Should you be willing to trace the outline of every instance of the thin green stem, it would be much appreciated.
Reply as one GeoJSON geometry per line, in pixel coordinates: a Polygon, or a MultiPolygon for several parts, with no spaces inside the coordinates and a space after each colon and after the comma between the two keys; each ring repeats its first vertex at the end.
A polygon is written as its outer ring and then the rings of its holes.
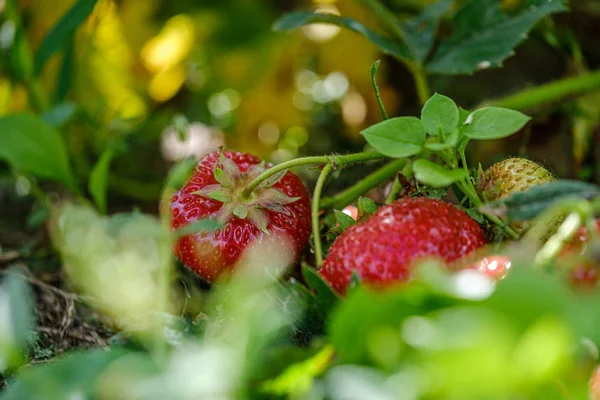
{"type": "MultiPolygon", "coordinates": [[[[171,271],[172,267],[171,246],[171,235],[164,235],[167,237],[161,237],[159,249],[160,253],[160,261],[157,280],[158,287],[156,303],[156,310],[159,312],[156,314],[157,322],[154,327],[152,348],[153,354],[159,365],[163,365],[167,357],[167,343],[164,338],[164,326],[163,315],[168,312],[170,293],[171,271]]],[[[160,220],[166,232],[170,232],[170,216],[166,215],[160,220]]]]}
{"type": "Polygon", "coordinates": [[[574,77],[570,77],[549,83],[530,89],[525,90],[513,95],[500,99],[488,102],[487,104],[499,107],[509,108],[517,110],[524,110],[547,103],[559,100],[568,96],[581,94],[595,90],[600,89],[600,69],[590,73],[574,77]]]}
{"type": "Polygon", "coordinates": [[[362,195],[385,181],[391,178],[406,165],[407,161],[406,159],[397,159],[390,162],[359,181],[352,186],[332,197],[325,198],[321,201],[320,208],[323,209],[332,208],[341,209],[343,208],[357,199],[362,195]]]}
{"type": "Polygon", "coordinates": [[[316,263],[317,267],[321,266],[323,261],[322,246],[320,234],[319,211],[319,203],[324,183],[332,168],[332,164],[328,162],[324,167],[319,176],[314,189],[312,203],[312,208],[311,212],[312,216],[312,229],[316,263]]]}
{"type": "Polygon", "coordinates": [[[376,60],[373,64],[371,68],[371,79],[373,88],[380,111],[384,120],[386,120],[389,118],[380,95],[379,87],[378,87],[376,79],[376,74],[381,60],[376,60]]]}
{"type": "Polygon", "coordinates": [[[427,78],[421,66],[417,64],[405,62],[405,64],[408,68],[412,74],[415,82],[415,87],[419,101],[420,105],[423,106],[427,101],[431,95],[427,78]]]}
{"type": "Polygon", "coordinates": [[[249,196],[252,191],[255,190],[258,185],[266,179],[281,171],[294,167],[306,165],[325,164],[331,163],[333,169],[341,168],[350,165],[350,164],[386,158],[383,154],[376,152],[363,152],[344,155],[318,156],[304,157],[284,162],[266,170],[251,182],[248,185],[241,195],[245,196],[249,196]]]}
{"type": "Polygon", "coordinates": [[[402,189],[402,186],[398,178],[396,177],[393,182],[392,186],[388,195],[385,202],[387,204],[391,204],[396,198],[402,189]]]}

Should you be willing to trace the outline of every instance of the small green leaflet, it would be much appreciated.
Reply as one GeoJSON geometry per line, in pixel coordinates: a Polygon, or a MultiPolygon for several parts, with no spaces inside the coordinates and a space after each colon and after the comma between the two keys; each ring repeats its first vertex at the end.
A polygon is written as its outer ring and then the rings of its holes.
{"type": "Polygon", "coordinates": [[[437,136],[441,133],[452,133],[458,125],[459,119],[459,110],[454,101],[448,97],[435,93],[425,104],[421,113],[421,121],[427,132],[431,135],[437,136]]]}
{"type": "Polygon", "coordinates": [[[413,172],[416,179],[420,182],[429,186],[436,187],[442,187],[447,186],[469,176],[466,170],[458,169],[448,170],[426,159],[418,159],[413,164],[413,172]]]}
{"type": "Polygon", "coordinates": [[[590,200],[600,196],[600,188],[596,185],[584,182],[572,180],[559,180],[549,183],[532,187],[523,192],[516,193],[505,199],[498,201],[485,204],[479,209],[484,213],[505,217],[511,220],[529,220],[535,218],[546,209],[561,201],[569,199],[583,199],[590,200]]]}
{"type": "Polygon", "coordinates": [[[316,23],[322,23],[331,24],[346,28],[368,39],[384,52],[397,58],[407,60],[411,58],[408,50],[405,45],[401,45],[394,41],[384,37],[366,27],[360,22],[352,18],[346,17],[342,17],[332,14],[308,12],[309,11],[297,11],[285,15],[275,22],[273,29],[277,31],[286,31],[298,28],[305,25],[316,23]]]}
{"type": "Polygon", "coordinates": [[[339,295],[334,291],[331,287],[318,273],[316,269],[305,263],[302,263],[302,275],[308,287],[315,292],[319,308],[327,314],[340,299],[339,295]]]}
{"type": "Polygon", "coordinates": [[[568,10],[563,0],[525,0],[522,6],[516,13],[508,14],[501,9],[501,2],[497,0],[469,0],[453,18],[453,34],[449,39],[442,41],[438,49],[434,54],[427,68],[429,73],[450,74],[466,74],[491,67],[498,67],[502,65],[502,61],[514,53],[513,49],[527,37],[527,32],[541,19],[550,14],[568,10]]]}
{"type": "Polygon", "coordinates": [[[15,170],[31,173],[41,178],[51,179],[62,183],[72,190],[77,190],[74,177],[70,166],[68,153],[62,137],[58,132],[43,120],[31,114],[23,113],[9,115],[0,119],[0,159],[5,159],[15,170]]]}
{"type": "Polygon", "coordinates": [[[419,153],[422,149],[426,139],[426,134],[423,125],[419,119],[414,117],[397,117],[380,122],[360,132],[365,137],[366,141],[378,151],[383,154],[390,157],[399,158],[411,156],[419,153]]]}
{"type": "Polygon", "coordinates": [[[113,156],[113,149],[107,149],[102,154],[90,173],[88,184],[88,190],[92,196],[100,213],[106,213],[107,194],[110,166],[113,156]]]}
{"type": "Polygon", "coordinates": [[[337,221],[342,231],[346,230],[349,227],[355,224],[356,221],[350,216],[338,210],[334,210],[334,213],[337,221]]]}
{"type": "Polygon", "coordinates": [[[493,107],[488,107],[477,110],[470,115],[471,120],[464,132],[468,138],[484,140],[505,138],[519,131],[531,118],[517,111],[503,108],[493,107]]]}
{"type": "Polygon", "coordinates": [[[94,8],[97,0],[78,0],[67,12],[50,31],[42,41],[35,55],[35,72],[39,73],[48,59],[56,52],[68,43],[69,36],[73,34],[80,24],[84,22],[94,8]]]}

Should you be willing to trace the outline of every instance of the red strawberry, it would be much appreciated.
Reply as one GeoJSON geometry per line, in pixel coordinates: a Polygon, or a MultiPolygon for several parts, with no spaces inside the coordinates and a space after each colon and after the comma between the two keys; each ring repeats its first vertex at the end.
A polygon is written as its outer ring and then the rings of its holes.
{"type": "MultiPolygon", "coordinates": [[[[600,277],[599,264],[588,247],[591,237],[589,230],[585,227],[581,227],[572,239],[563,248],[557,259],[558,266],[566,266],[570,268],[569,279],[570,277],[570,283],[574,288],[582,290],[595,288],[600,277]]],[[[595,221],[597,230],[596,234],[600,234],[600,218],[595,221]]]]}
{"type": "Polygon", "coordinates": [[[417,259],[425,257],[438,257],[447,262],[456,260],[485,244],[484,232],[480,226],[464,212],[446,202],[427,198],[405,198],[389,205],[382,207],[365,222],[349,227],[332,245],[319,273],[340,293],[345,292],[355,270],[363,283],[379,285],[407,281],[411,275],[411,264],[417,259]]]}
{"type": "Polygon", "coordinates": [[[249,182],[270,166],[266,166],[255,156],[238,152],[214,152],[207,155],[198,162],[193,174],[181,189],[173,194],[170,199],[172,229],[176,229],[203,218],[216,218],[225,225],[219,230],[211,233],[199,233],[182,237],[176,242],[175,251],[178,257],[182,262],[208,281],[213,281],[230,272],[247,246],[254,240],[259,242],[283,235],[295,245],[295,256],[299,255],[309,238],[311,221],[310,205],[307,191],[301,180],[294,173],[283,171],[266,180],[253,191],[249,198],[243,198],[242,192],[249,182]]]}

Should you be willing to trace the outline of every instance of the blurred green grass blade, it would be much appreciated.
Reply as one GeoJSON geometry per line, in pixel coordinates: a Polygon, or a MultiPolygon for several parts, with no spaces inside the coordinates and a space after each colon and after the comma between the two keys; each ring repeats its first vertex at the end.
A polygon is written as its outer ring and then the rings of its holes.
{"type": "Polygon", "coordinates": [[[90,173],[88,185],[88,189],[98,208],[99,212],[103,214],[106,213],[107,194],[108,188],[108,183],[110,168],[110,164],[114,155],[113,149],[106,149],[102,154],[90,173]]]}
{"type": "Polygon", "coordinates": [[[411,56],[406,46],[402,45],[375,32],[368,28],[360,22],[352,18],[322,13],[316,13],[305,11],[297,11],[285,15],[274,23],[273,29],[277,31],[286,31],[295,29],[305,25],[316,23],[333,24],[350,30],[368,39],[385,53],[389,54],[399,59],[406,60],[410,60],[411,56]]]}
{"type": "Polygon", "coordinates": [[[61,49],[69,38],[92,11],[98,0],[78,0],[48,33],[42,41],[35,55],[34,64],[36,73],[40,72],[48,59],[55,53],[61,49]]]}
{"type": "Polygon", "coordinates": [[[6,160],[16,171],[29,172],[41,178],[51,179],[62,183],[71,189],[77,192],[75,181],[69,161],[69,155],[63,139],[59,132],[49,125],[42,119],[28,113],[19,113],[0,118],[0,159],[6,160]]]}
{"type": "Polygon", "coordinates": [[[70,87],[71,83],[71,78],[73,74],[74,50],[74,41],[72,37],[71,37],[67,45],[60,69],[58,80],[58,84],[56,94],[56,102],[60,102],[64,101],[70,87]]]}

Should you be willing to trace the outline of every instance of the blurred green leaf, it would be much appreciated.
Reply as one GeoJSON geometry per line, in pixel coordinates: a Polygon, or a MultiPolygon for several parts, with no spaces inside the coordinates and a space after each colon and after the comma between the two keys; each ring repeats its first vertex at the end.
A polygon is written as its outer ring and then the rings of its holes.
{"type": "Polygon", "coordinates": [[[311,388],[315,377],[319,375],[328,367],[332,360],[334,355],[334,349],[330,346],[325,346],[319,353],[301,362],[290,365],[283,373],[274,379],[263,383],[261,388],[265,392],[281,396],[285,395],[300,396],[306,394],[311,388]]]}
{"type": "Polygon", "coordinates": [[[427,7],[417,16],[404,24],[404,35],[407,45],[417,61],[422,62],[426,59],[434,43],[435,38],[439,21],[449,10],[455,0],[442,0],[427,7]]]}
{"type": "Polygon", "coordinates": [[[174,233],[176,237],[179,237],[192,234],[200,232],[211,232],[219,229],[224,225],[215,219],[207,218],[193,222],[178,229],[174,233]]]}
{"type": "Polygon", "coordinates": [[[348,293],[347,301],[341,302],[330,317],[328,323],[328,331],[330,339],[337,351],[337,355],[341,363],[356,363],[365,362],[368,351],[367,342],[373,329],[383,326],[390,326],[399,328],[401,323],[407,316],[420,313],[419,307],[409,303],[404,296],[403,291],[393,290],[378,292],[368,288],[361,286],[348,293]]]}
{"type": "Polygon", "coordinates": [[[28,285],[25,281],[24,277],[16,270],[10,270],[5,274],[5,278],[0,287],[0,374],[9,367],[17,367],[24,363],[25,359],[27,340],[33,330],[35,324],[33,312],[33,296],[28,285]]]}
{"type": "MultiPolygon", "coordinates": [[[[78,353],[73,353],[47,364],[27,368],[18,374],[16,381],[10,385],[6,389],[0,396],[0,400],[42,399],[55,400],[73,398],[74,393],[80,398],[95,398],[97,391],[103,389],[97,385],[102,372],[113,362],[123,357],[134,353],[123,348],[112,347],[110,351],[103,349],[96,349],[78,353]]],[[[150,359],[145,356],[148,367],[152,365],[150,359]]]]}
{"type": "Polygon", "coordinates": [[[50,125],[54,127],[60,127],[71,119],[75,114],[77,107],[74,103],[61,103],[56,105],[42,114],[40,117],[50,125]]]}
{"type": "Polygon", "coordinates": [[[569,199],[585,199],[589,200],[600,196],[600,187],[590,183],[572,180],[560,180],[531,187],[525,191],[516,193],[505,199],[489,203],[484,206],[483,211],[494,214],[507,217],[512,220],[529,220],[535,218],[546,209],[561,201],[569,199]]]}
{"type": "Polygon", "coordinates": [[[419,153],[424,145],[426,138],[426,134],[423,125],[419,119],[414,117],[397,117],[383,121],[364,129],[361,133],[365,138],[368,143],[381,153],[387,156],[397,158],[408,157],[419,153]]]}
{"type": "Polygon", "coordinates": [[[72,37],[68,41],[60,68],[58,79],[58,85],[56,91],[56,96],[55,98],[57,102],[63,102],[68,92],[71,85],[71,81],[74,75],[73,69],[74,63],[74,38],[72,37]]]}
{"type": "Polygon", "coordinates": [[[442,42],[430,61],[427,69],[429,73],[448,74],[465,74],[492,67],[500,67],[503,60],[513,54],[513,48],[526,38],[527,32],[542,18],[550,14],[565,11],[566,7],[563,0],[526,0],[517,12],[509,14],[502,10],[501,2],[496,0],[469,0],[453,18],[454,32],[450,38],[442,42]]]}
{"type": "Polygon", "coordinates": [[[504,138],[513,134],[520,130],[531,118],[517,111],[496,107],[488,107],[477,110],[470,115],[472,119],[464,131],[466,136],[473,139],[487,140],[504,138]]]}
{"type": "Polygon", "coordinates": [[[453,100],[445,96],[435,93],[425,104],[421,113],[421,120],[426,131],[430,134],[436,136],[440,134],[449,133],[453,132],[457,126],[459,121],[459,112],[458,108],[453,100]]]}
{"type": "Polygon", "coordinates": [[[110,171],[110,164],[114,155],[112,149],[106,149],[102,154],[90,173],[88,185],[88,189],[97,206],[100,213],[106,213],[106,209],[109,173],[110,171]]]}
{"type": "Polygon", "coordinates": [[[357,221],[363,221],[370,217],[374,213],[379,209],[372,199],[368,197],[360,197],[358,200],[358,206],[357,221]]]}
{"type": "Polygon", "coordinates": [[[78,0],[46,35],[42,41],[35,55],[35,72],[39,73],[49,58],[66,44],[69,38],[75,31],[86,19],[95,7],[97,0],[78,0]]]}
{"type": "Polygon", "coordinates": [[[441,166],[426,159],[418,159],[413,164],[413,172],[416,179],[420,182],[429,186],[436,187],[442,187],[447,186],[464,178],[468,177],[468,173],[463,169],[454,169],[450,170],[446,169],[441,166]]]}
{"type": "Polygon", "coordinates": [[[41,119],[30,114],[15,114],[0,118],[0,157],[8,161],[14,169],[32,173],[42,178],[52,179],[61,182],[71,189],[76,190],[75,182],[70,165],[66,147],[60,134],[41,119]]]}
{"type": "Polygon", "coordinates": [[[316,23],[320,23],[331,24],[346,28],[365,37],[378,47],[385,53],[389,54],[399,59],[407,60],[411,59],[408,49],[403,45],[382,36],[366,27],[360,22],[352,18],[323,13],[316,13],[305,11],[297,11],[285,15],[275,22],[273,28],[277,31],[286,31],[298,28],[305,25],[316,23]]]}

